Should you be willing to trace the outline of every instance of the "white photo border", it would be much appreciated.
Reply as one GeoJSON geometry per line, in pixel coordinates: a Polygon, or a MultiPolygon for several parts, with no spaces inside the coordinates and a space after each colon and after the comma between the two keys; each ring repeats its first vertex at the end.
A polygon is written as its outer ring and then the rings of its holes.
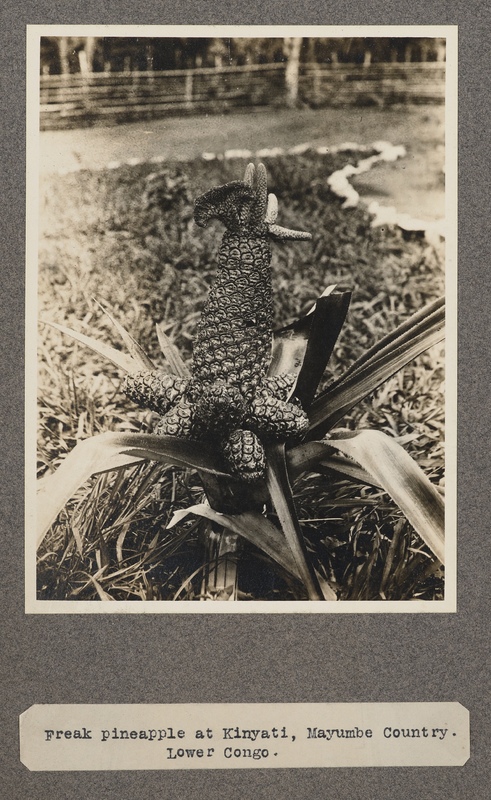
{"type": "Polygon", "coordinates": [[[310,614],[453,613],[457,611],[457,253],[457,104],[458,70],[457,49],[458,29],[457,25],[363,26],[340,26],[150,25],[27,25],[27,130],[26,211],[26,376],[25,443],[26,466],[25,487],[26,504],[25,513],[26,538],[25,543],[25,611],[29,614],[190,614],[310,614]],[[272,38],[290,35],[338,37],[353,36],[390,36],[441,37],[446,39],[445,159],[446,167],[446,257],[445,266],[447,318],[445,411],[446,415],[446,499],[445,503],[446,563],[445,594],[443,601],[354,601],[336,602],[298,601],[265,601],[197,603],[162,601],[104,603],[88,601],[41,601],[36,598],[36,541],[35,532],[36,510],[36,377],[37,370],[36,337],[38,277],[37,264],[38,250],[39,152],[39,61],[41,36],[124,36],[154,37],[191,36],[197,38],[213,36],[227,37],[254,36],[272,38]]]}

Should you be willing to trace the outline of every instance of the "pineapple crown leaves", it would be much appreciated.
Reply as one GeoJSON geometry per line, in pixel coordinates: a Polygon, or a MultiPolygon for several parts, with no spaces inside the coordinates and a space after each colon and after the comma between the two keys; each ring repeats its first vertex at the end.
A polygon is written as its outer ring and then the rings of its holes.
{"type": "Polygon", "coordinates": [[[251,162],[246,168],[243,181],[235,181],[210,189],[196,200],[194,210],[194,218],[197,225],[204,228],[213,217],[224,223],[228,230],[238,233],[242,231],[258,234],[268,235],[277,240],[311,240],[311,233],[285,228],[276,224],[278,212],[278,202],[275,195],[267,192],[267,175],[265,166],[261,163],[256,167],[251,162]]]}

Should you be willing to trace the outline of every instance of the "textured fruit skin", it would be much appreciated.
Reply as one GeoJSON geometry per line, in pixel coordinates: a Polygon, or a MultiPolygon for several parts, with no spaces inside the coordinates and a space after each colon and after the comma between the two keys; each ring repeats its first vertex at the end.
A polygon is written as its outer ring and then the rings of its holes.
{"type": "Polygon", "coordinates": [[[246,429],[238,429],[231,432],[224,444],[223,452],[232,472],[236,474],[242,479],[251,482],[258,480],[263,476],[266,465],[264,450],[260,441],[255,433],[246,429]]]}
{"type": "Polygon", "coordinates": [[[123,383],[123,391],[136,403],[162,415],[166,414],[183,393],[187,384],[185,380],[156,369],[151,371],[142,371],[126,377],[123,383]]]}
{"type": "Polygon", "coordinates": [[[266,374],[271,354],[273,307],[270,264],[271,253],[265,225],[255,231],[225,232],[218,256],[218,271],[197,329],[193,350],[192,374],[196,382],[223,381],[239,389],[245,396],[250,396],[266,374]]]}
{"type": "Polygon", "coordinates": [[[221,220],[226,227],[218,255],[217,272],[196,331],[190,377],[188,381],[158,370],[140,372],[125,379],[123,389],[132,400],[159,413],[161,418],[155,430],[158,434],[179,436],[207,441],[219,447],[226,465],[234,476],[247,482],[258,481],[265,473],[265,456],[262,442],[271,439],[286,439],[299,436],[308,429],[308,419],[301,407],[289,399],[295,385],[295,376],[288,373],[268,377],[273,335],[273,309],[270,238],[309,238],[308,234],[286,230],[274,224],[276,216],[276,198],[267,206],[266,168],[249,165],[244,181],[236,181],[211,190],[196,200],[194,216],[197,224],[204,227],[212,217],[221,220]]]}

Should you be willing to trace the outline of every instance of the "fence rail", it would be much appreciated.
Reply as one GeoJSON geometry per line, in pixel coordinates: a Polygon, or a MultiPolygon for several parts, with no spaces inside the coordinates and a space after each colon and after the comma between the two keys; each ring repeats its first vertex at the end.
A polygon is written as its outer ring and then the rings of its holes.
{"type": "Polygon", "coordinates": [[[385,106],[400,103],[443,103],[445,96],[445,65],[437,62],[416,63],[355,65],[339,65],[335,68],[315,65],[308,65],[301,69],[299,80],[299,98],[313,106],[359,105],[376,105],[385,106]]]}
{"type": "MultiPolygon", "coordinates": [[[[76,127],[104,122],[112,123],[177,114],[203,112],[213,113],[239,107],[280,106],[286,102],[287,94],[284,63],[238,67],[195,69],[154,72],[84,73],[40,76],[40,129],[76,127]]],[[[301,102],[314,107],[375,104],[382,106],[398,103],[444,102],[445,66],[442,62],[411,63],[356,65],[349,64],[323,65],[310,64],[301,66],[298,79],[298,97],[301,102]]]]}

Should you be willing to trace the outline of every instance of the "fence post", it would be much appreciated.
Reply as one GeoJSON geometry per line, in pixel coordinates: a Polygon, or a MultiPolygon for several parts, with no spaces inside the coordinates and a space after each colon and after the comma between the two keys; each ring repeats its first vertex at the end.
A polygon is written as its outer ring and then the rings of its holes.
{"type": "Polygon", "coordinates": [[[314,108],[320,104],[321,96],[321,74],[320,65],[316,62],[313,66],[313,79],[312,88],[314,108]]]}
{"type": "Polygon", "coordinates": [[[192,108],[193,90],[193,72],[189,71],[186,75],[185,82],[185,102],[187,110],[192,108]]]}

